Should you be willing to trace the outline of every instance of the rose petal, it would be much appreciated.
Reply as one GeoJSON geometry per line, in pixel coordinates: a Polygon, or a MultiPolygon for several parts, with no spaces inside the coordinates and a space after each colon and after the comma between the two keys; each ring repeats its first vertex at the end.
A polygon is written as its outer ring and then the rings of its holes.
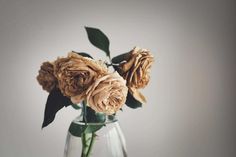
{"type": "Polygon", "coordinates": [[[133,96],[134,98],[144,104],[146,103],[146,99],[144,95],[139,92],[136,88],[129,87],[129,91],[133,96]]]}

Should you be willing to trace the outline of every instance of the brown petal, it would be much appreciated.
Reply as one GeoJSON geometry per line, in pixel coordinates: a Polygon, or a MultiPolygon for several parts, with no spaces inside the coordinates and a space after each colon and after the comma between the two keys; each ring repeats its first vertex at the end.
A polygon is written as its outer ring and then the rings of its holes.
{"type": "Polygon", "coordinates": [[[122,70],[123,72],[127,72],[133,65],[135,62],[135,57],[132,58],[127,62],[124,64],[123,65],[122,70]]]}
{"type": "Polygon", "coordinates": [[[136,88],[129,87],[129,91],[133,96],[134,98],[144,104],[146,103],[146,99],[144,95],[139,92],[136,88]]]}

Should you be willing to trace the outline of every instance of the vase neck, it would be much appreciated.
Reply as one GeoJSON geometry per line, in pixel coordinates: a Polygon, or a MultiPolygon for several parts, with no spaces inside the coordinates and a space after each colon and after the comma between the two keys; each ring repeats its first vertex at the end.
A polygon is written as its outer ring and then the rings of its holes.
{"type": "Polygon", "coordinates": [[[96,112],[91,108],[90,108],[86,102],[87,101],[83,101],[81,104],[81,112],[80,116],[76,117],[73,121],[77,123],[86,123],[84,124],[89,123],[94,123],[98,124],[98,123],[102,124],[106,124],[114,122],[118,121],[117,120],[117,119],[115,115],[116,114],[111,115],[107,115],[104,113],[96,112]]]}
{"type": "Polygon", "coordinates": [[[106,115],[102,113],[93,113],[85,114],[84,112],[80,112],[82,113],[74,119],[73,122],[83,124],[87,124],[85,123],[92,124],[107,124],[117,122],[118,120],[116,116],[117,115],[106,115]]]}

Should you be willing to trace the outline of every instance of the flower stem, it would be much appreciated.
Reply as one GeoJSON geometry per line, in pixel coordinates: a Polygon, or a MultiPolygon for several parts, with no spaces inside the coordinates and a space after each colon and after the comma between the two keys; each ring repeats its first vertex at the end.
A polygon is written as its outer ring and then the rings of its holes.
{"type": "Polygon", "coordinates": [[[84,133],[83,132],[81,136],[82,144],[82,148],[81,157],[86,157],[86,148],[87,146],[86,141],[86,137],[84,133]]]}
{"type": "Polygon", "coordinates": [[[87,109],[86,102],[84,100],[82,103],[83,105],[82,110],[83,118],[85,122],[86,126],[87,124],[87,109]]]}
{"type": "MultiPolygon", "coordinates": [[[[82,133],[81,135],[82,147],[81,157],[87,157],[86,153],[87,155],[87,150],[88,144],[87,143],[88,139],[87,141],[87,135],[86,137],[87,134],[86,133],[82,133]]],[[[87,114],[86,116],[87,111],[85,110],[87,110],[86,106],[86,102],[84,100],[82,103],[83,107],[82,105],[82,111],[83,119],[85,123],[85,126],[87,126],[87,114]]]]}
{"type": "Polygon", "coordinates": [[[93,131],[90,143],[87,154],[87,157],[89,157],[91,153],[91,151],[93,147],[93,145],[95,141],[96,136],[94,132],[93,131]]]}
{"type": "Polygon", "coordinates": [[[96,137],[95,133],[82,133],[81,139],[82,141],[82,148],[81,157],[89,157],[91,154],[94,142],[95,142],[95,137],[96,137]]]}
{"type": "MultiPolygon", "coordinates": [[[[90,133],[85,133],[84,131],[81,135],[82,147],[81,157],[89,157],[91,155],[92,149],[95,139],[96,136],[94,132],[90,133]]],[[[82,109],[83,119],[85,123],[86,128],[89,124],[88,123],[87,114],[87,110],[86,101],[84,101],[82,102],[83,106],[82,109]]]]}

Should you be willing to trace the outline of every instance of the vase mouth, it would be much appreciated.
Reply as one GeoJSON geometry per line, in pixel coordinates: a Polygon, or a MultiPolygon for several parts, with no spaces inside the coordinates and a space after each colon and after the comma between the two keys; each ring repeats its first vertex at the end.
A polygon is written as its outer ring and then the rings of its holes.
{"type": "Polygon", "coordinates": [[[104,122],[87,122],[87,123],[83,121],[82,122],[82,118],[81,115],[77,117],[73,120],[73,124],[74,123],[81,125],[105,125],[117,122],[118,120],[115,115],[106,115],[106,118],[104,122]]]}

